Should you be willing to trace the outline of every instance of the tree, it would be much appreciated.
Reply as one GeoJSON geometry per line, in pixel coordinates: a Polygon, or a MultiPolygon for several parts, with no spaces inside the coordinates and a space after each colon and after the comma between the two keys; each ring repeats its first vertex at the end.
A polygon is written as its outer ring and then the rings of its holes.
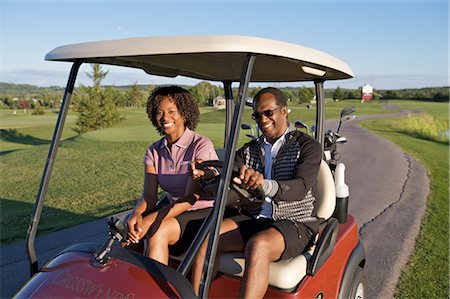
{"type": "Polygon", "coordinates": [[[113,101],[117,107],[125,107],[129,105],[128,101],[128,97],[127,92],[122,90],[122,89],[115,87],[108,87],[108,91],[113,99],[113,101]]]}
{"type": "Polygon", "coordinates": [[[134,82],[132,86],[128,89],[127,94],[129,105],[136,108],[142,107],[145,102],[145,100],[142,92],[137,84],[137,82],[134,82]]]}
{"type": "Polygon", "coordinates": [[[314,92],[312,88],[302,87],[299,90],[299,103],[310,103],[314,98],[314,92]]]}
{"type": "Polygon", "coordinates": [[[19,99],[18,98],[17,103],[18,108],[23,109],[29,109],[31,108],[31,104],[27,101],[24,99],[19,99]]]}
{"type": "Polygon", "coordinates": [[[213,99],[219,95],[222,95],[220,88],[207,82],[203,81],[190,88],[189,90],[197,101],[199,105],[200,106],[211,105],[213,99]]]}
{"type": "Polygon", "coordinates": [[[398,91],[392,90],[388,90],[387,92],[386,90],[386,94],[383,97],[383,99],[398,99],[399,97],[398,93],[396,92],[398,91]]]}
{"type": "Polygon", "coordinates": [[[345,98],[350,99],[360,99],[361,97],[361,92],[357,89],[351,89],[349,90],[348,90],[345,96],[345,98]]]}
{"type": "Polygon", "coordinates": [[[88,77],[92,79],[93,83],[93,87],[88,87],[81,85],[77,94],[78,98],[76,102],[76,109],[78,113],[78,117],[75,130],[80,133],[91,131],[113,126],[122,120],[122,118],[113,100],[111,90],[106,89],[101,86],[101,83],[108,73],[108,71],[104,72],[99,64],[92,64],[92,73],[87,73],[88,77]]]}
{"type": "Polygon", "coordinates": [[[337,88],[336,88],[334,93],[333,96],[334,101],[340,101],[344,99],[344,94],[340,87],[338,85],[337,88]]]}
{"type": "Polygon", "coordinates": [[[295,90],[291,88],[286,88],[282,90],[284,92],[287,102],[296,102],[298,101],[297,94],[296,90],[295,90]]]}
{"type": "Polygon", "coordinates": [[[437,93],[433,95],[433,101],[440,102],[448,102],[449,100],[449,94],[448,89],[446,93],[442,92],[437,92],[437,93]]]}

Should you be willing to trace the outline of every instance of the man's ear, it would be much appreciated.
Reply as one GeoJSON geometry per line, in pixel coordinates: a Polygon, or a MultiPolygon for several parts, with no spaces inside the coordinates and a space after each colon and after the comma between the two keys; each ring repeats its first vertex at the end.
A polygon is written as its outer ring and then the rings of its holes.
{"type": "Polygon", "coordinates": [[[288,107],[287,106],[283,106],[281,110],[282,110],[283,116],[284,114],[287,118],[288,112],[288,107]]]}

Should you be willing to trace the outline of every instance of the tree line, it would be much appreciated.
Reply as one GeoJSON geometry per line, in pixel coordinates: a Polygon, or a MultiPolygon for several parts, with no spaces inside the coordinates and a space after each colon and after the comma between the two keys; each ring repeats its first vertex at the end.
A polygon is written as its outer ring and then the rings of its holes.
{"type": "MultiPolygon", "coordinates": [[[[156,86],[152,85],[138,85],[136,81],[132,85],[120,86],[103,86],[102,81],[108,75],[108,71],[104,71],[100,65],[93,63],[91,72],[86,74],[92,81],[92,86],[79,85],[74,91],[72,99],[72,108],[78,115],[76,130],[80,133],[112,126],[119,122],[123,119],[118,108],[130,107],[141,108],[145,107],[149,95],[156,86]]],[[[0,109],[34,109],[34,114],[44,114],[47,107],[56,112],[61,104],[65,88],[55,86],[47,87],[38,87],[33,85],[5,83],[0,83],[0,109]]],[[[430,101],[449,102],[449,87],[433,87],[428,88],[392,90],[374,90],[373,99],[378,100],[400,99],[430,101]]],[[[223,88],[208,82],[201,82],[193,86],[182,86],[191,92],[198,101],[199,106],[212,106],[214,98],[219,96],[224,97],[223,88]]],[[[300,86],[302,87],[281,87],[290,103],[309,103],[314,101],[315,87],[300,86]]],[[[325,97],[336,100],[355,99],[361,99],[361,88],[353,89],[338,88],[330,89],[325,89],[325,97]]],[[[261,88],[252,86],[249,90],[249,97],[254,96],[261,88]]],[[[235,87],[233,91],[235,99],[239,90],[235,87]]]]}
{"type": "MultiPolygon", "coordinates": [[[[35,109],[37,104],[46,108],[59,107],[61,101],[64,93],[64,88],[56,86],[46,87],[40,87],[32,85],[22,84],[4,83],[0,82],[0,109],[14,108],[18,109],[27,108],[35,109]]],[[[393,99],[417,100],[424,101],[449,102],[449,87],[430,87],[428,88],[389,90],[374,89],[374,100],[384,99],[388,100],[393,99]]],[[[108,92],[113,99],[113,102],[119,107],[144,107],[150,93],[157,85],[140,85],[136,82],[131,85],[117,86],[103,86],[108,92]]],[[[200,106],[212,106],[212,102],[215,97],[220,96],[224,97],[223,88],[208,82],[200,82],[195,86],[182,86],[191,91],[197,100],[200,106]]],[[[314,87],[280,87],[292,103],[306,103],[313,100],[315,92],[314,87]]],[[[354,89],[342,88],[339,87],[335,88],[325,88],[325,98],[330,98],[342,100],[347,99],[361,99],[361,88],[354,89]]],[[[75,88],[72,104],[75,104],[79,97],[79,93],[86,87],[81,85],[75,88]]],[[[252,96],[261,88],[252,86],[249,90],[249,95],[252,96]]],[[[233,94],[237,96],[237,89],[233,89],[233,94]]]]}

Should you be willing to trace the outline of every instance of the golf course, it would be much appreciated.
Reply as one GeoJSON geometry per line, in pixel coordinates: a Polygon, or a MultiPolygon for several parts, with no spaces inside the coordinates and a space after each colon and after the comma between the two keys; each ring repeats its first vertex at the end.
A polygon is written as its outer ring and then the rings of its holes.
{"type": "MultiPolygon", "coordinates": [[[[132,208],[142,192],[143,168],[143,159],[146,148],[160,137],[148,119],[144,108],[124,108],[119,111],[125,120],[113,127],[81,134],[75,132],[76,113],[70,110],[65,126],[45,204],[39,230],[39,236],[132,208]]],[[[448,239],[449,233],[448,212],[449,126],[448,103],[441,103],[399,100],[389,100],[389,104],[417,112],[406,117],[364,121],[362,126],[395,143],[425,166],[430,178],[431,189],[428,200],[427,210],[413,256],[401,279],[396,296],[400,298],[430,298],[429,294],[435,294],[437,298],[445,297],[448,292],[448,239]]],[[[1,109],[0,114],[0,162],[2,187],[0,191],[1,215],[1,246],[25,239],[28,225],[43,171],[58,114],[47,109],[45,115],[32,115],[32,111],[17,110],[15,115],[11,109],[1,109]]],[[[197,131],[201,134],[209,137],[217,148],[223,147],[225,111],[202,106],[200,121],[197,131]]],[[[360,103],[357,99],[334,102],[330,98],[327,102],[326,119],[337,119],[342,108],[350,105],[356,107],[358,116],[388,114],[393,112],[384,108],[385,102],[360,103]]],[[[316,110],[300,104],[291,104],[289,117],[291,121],[300,120],[311,126],[316,110]]],[[[245,135],[249,131],[241,131],[238,147],[250,140],[245,135]]],[[[248,106],[244,112],[244,122],[253,124],[248,106]]]]}

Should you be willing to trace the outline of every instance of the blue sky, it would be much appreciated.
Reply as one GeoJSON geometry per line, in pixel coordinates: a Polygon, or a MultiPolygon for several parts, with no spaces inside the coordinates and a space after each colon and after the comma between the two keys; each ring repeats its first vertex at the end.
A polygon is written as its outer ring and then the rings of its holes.
{"type": "MultiPolygon", "coordinates": [[[[80,42],[145,36],[226,34],[249,35],[270,38],[299,44],[329,53],[348,63],[353,70],[355,79],[327,83],[325,87],[343,87],[356,88],[367,82],[379,89],[394,89],[437,86],[448,86],[449,53],[449,0],[402,1],[398,0],[386,1],[320,1],[125,1],[4,1],[0,2],[0,82],[33,84],[41,86],[65,85],[70,64],[44,61],[45,54],[57,46],[80,42]]],[[[140,84],[163,83],[163,79],[146,75],[142,72],[113,68],[105,83],[119,85],[132,83],[136,81],[140,84]]],[[[196,83],[192,80],[177,79],[181,83],[196,83]]],[[[88,79],[83,77],[78,82],[85,83],[88,79]]],[[[83,70],[90,71],[87,65],[83,70]]]]}

